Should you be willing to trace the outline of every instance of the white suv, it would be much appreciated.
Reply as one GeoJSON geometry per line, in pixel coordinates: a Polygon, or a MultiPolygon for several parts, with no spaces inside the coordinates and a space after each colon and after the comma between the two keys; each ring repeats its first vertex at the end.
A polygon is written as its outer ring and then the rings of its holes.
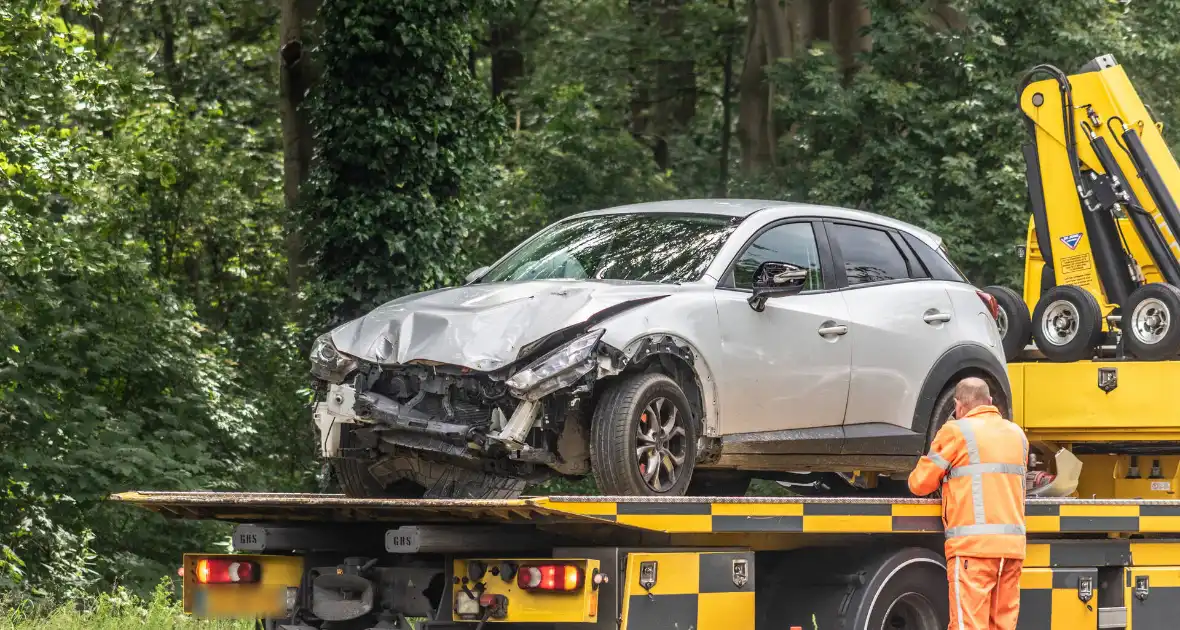
{"type": "Polygon", "coordinates": [[[1010,394],[993,296],[970,285],[951,263],[937,235],[875,214],[838,208],[751,200],[684,200],[631,205],[574,215],[544,228],[491,266],[472,273],[466,285],[401,297],[320,337],[310,357],[319,395],[316,412],[324,456],[331,457],[345,493],[356,496],[512,497],[527,484],[557,475],[593,475],[601,492],[610,495],[742,494],[752,476],[800,484],[854,471],[900,476],[908,472],[953,408],[950,392],[963,375],[986,378],[1002,411],[1009,412],[1010,394]]]}

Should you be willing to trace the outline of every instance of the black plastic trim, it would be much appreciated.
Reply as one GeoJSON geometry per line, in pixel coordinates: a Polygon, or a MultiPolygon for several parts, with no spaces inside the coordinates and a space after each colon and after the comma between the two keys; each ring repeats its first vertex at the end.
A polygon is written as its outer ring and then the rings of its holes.
{"type": "MultiPolygon", "coordinates": [[[[1023,145],[1022,149],[1026,164],[1026,177],[1028,196],[1034,222],[1035,233],[1041,255],[1047,268],[1054,269],[1054,261],[1042,180],[1039,168],[1039,157],[1035,137],[1035,127],[1030,123],[1029,131],[1033,138],[1030,142],[1023,145]]],[[[1041,289],[1042,295],[1049,287],[1042,284],[1041,289]]]]}
{"type": "Polygon", "coordinates": [[[1011,419],[1012,409],[1012,396],[1010,384],[1005,366],[983,346],[972,344],[961,344],[950,349],[939,358],[929,372],[922,386],[915,408],[912,427],[913,431],[924,438],[929,430],[931,418],[937,399],[947,386],[953,384],[956,375],[969,371],[983,372],[999,383],[1003,391],[1003,399],[1007,403],[999,410],[1005,418],[1011,419]]]}

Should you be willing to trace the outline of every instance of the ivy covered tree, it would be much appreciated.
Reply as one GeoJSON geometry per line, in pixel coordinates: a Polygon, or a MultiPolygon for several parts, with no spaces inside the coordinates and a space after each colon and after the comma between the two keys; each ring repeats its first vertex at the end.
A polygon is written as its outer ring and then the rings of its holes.
{"type": "Polygon", "coordinates": [[[488,213],[482,197],[490,183],[505,128],[504,113],[476,82],[469,64],[469,52],[476,30],[490,11],[504,8],[494,0],[372,0],[364,2],[325,1],[317,13],[324,39],[317,54],[322,73],[312,98],[310,124],[316,135],[312,170],[301,196],[301,230],[313,276],[310,292],[323,326],[332,326],[359,315],[376,305],[409,292],[434,288],[461,278],[474,263],[469,253],[479,245],[472,242],[494,218],[488,213]]]}

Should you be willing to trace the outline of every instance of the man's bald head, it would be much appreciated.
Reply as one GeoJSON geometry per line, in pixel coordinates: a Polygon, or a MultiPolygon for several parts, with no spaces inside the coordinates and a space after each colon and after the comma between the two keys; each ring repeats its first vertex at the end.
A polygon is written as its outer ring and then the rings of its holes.
{"type": "Polygon", "coordinates": [[[961,417],[972,409],[984,405],[992,405],[992,400],[990,390],[986,381],[977,377],[967,377],[958,382],[955,389],[954,397],[956,404],[956,417],[961,417]]]}

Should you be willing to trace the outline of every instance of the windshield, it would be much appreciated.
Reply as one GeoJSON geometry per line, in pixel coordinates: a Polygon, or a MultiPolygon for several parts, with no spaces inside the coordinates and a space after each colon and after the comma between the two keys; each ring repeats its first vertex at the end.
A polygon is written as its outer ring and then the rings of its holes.
{"type": "Polygon", "coordinates": [[[675,283],[694,281],[700,278],[737,224],[731,217],[713,215],[615,214],[587,217],[558,223],[547,228],[523,247],[488,272],[479,282],[513,281],[542,279],[588,279],[675,283]]]}

